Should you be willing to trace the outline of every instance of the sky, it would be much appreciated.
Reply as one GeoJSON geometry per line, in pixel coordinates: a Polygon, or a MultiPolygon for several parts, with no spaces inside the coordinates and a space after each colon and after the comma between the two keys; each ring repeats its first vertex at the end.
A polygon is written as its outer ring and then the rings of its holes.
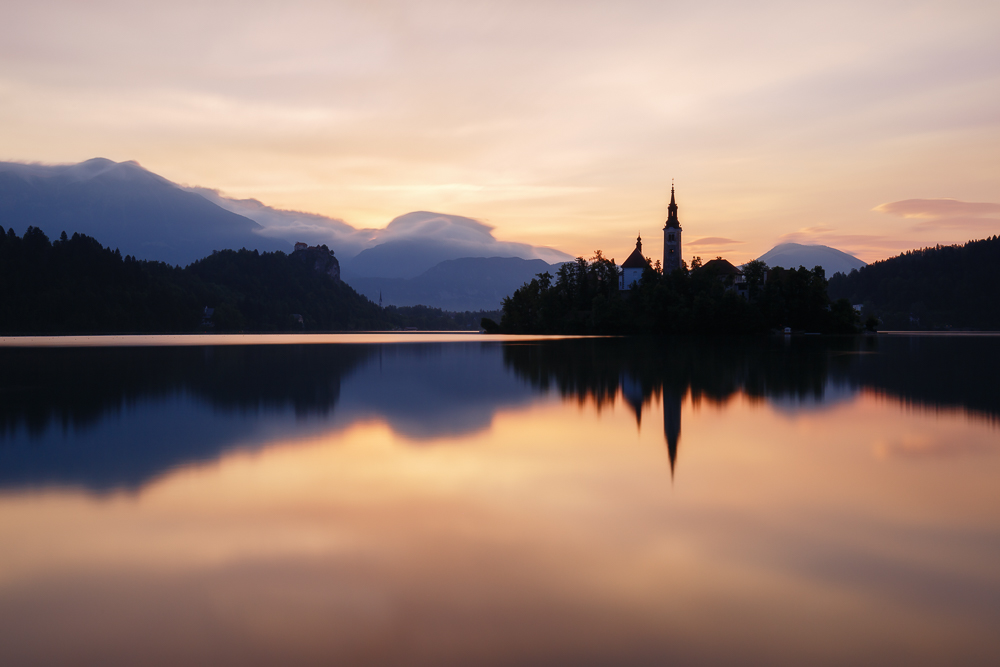
{"type": "Polygon", "coordinates": [[[379,228],[408,211],[428,210],[473,218],[493,226],[498,240],[556,247],[572,255],[626,257],[641,231],[646,254],[659,259],[671,181],[676,183],[686,256],[722,256],[741,263],[787,241],[828,244],[871,261],[924,245],[959,243],[1000,233],[1000,4],[992,0],[939,2],[547,2],[378,2],[156,2],[0,2],[0,160],[67,164],[95,157],[133,161],[177,183],[217,189],[229,197],[257,199],[269,206],[330,216],[360,228],[379,228]]]}

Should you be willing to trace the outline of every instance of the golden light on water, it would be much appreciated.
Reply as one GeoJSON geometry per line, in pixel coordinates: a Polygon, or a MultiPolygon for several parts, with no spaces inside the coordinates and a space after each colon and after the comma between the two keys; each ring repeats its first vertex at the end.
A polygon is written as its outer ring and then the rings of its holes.
{"type": "Polygon", "coordinates": [[[621,395],[612,405],[552,399],[496,413],[487,429],[465,435],[414,442],[375,418],[330,432],[230,453],[216,461],[173,469],[134,493],[91,494],[55,489],[5,493],[0,500],[0,615],[4,642],[54,664],[79,653],[163,664],[192,655],[216,655],[220,662],[264,661],[279,654],[307,662],[337,659],[391,662],[415,656],[441,663],[513,660],[550,651],[559,656],[642,656],[670,644],[673,654],[735,659],[743,646],[781,645],[782,658],[822,654],[846,660],[868,641],[870,654],[939,656],[982,631],[982,620],[967,610],[912,603],[934,593],[927,581],[996,577],[993,562],[939,535],[995,530],[1000,521],[995,428],[960,412],[932,414],[863,393],[823,409],[785,409],[740,395],[722,405],[684,399],[678,467],[671,481],[659,397],[644,406],[641,427],[621,395]],[[43,641],[52,631],[64,638],[58,645],[43,641]]]}

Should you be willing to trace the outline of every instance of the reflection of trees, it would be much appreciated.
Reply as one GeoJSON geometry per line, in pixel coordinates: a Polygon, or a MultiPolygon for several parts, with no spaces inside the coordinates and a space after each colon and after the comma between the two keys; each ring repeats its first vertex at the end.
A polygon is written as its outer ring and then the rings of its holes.
{"type": "Polygon", "coordinates": [[[254,410],[290,405],[299,413],[325,413],[332,410],[339,396],[341,377],[374,352],[374,348],[363,346],[233,346],[158,348],[0,349],[0,437],[23,425],[36,435],[57,424],[64,428],[86,426],[136,400],[160,398],[180,392],[190,392],[205,399],[218,409],[254,410]]]}
{"type": "MultiPolygon", "coordinates": [[[[568,399],[606,405],[620,394],[641,420],[643,407],[654,398],[662,401],[666,445],[673,466],[680,440],[682,400],[722,403],[741,392],[753,399],[821,403],[829,386],[874,390],[919,406],[960,408],[995,419],[1000,418],[1000,393],[993,388],[1000,371],[1000,337],[948,338],[880,337],[828,338],[619,338],[507,343],[503,347],[503,368],[478,346],[416,345],[393,348],[407,363],[378,364],[354,375],[366,409],[408,425],[409,431],[432,435],[463,433],[489,424],[491,415],[502,406],[532,400],[532,390],[556,390],[568,399]],[[529,380],[528,388],[510,374],[529,380]]],[[[0,484],[81,483],[92,489],[135,487],[175,465],[210,459],[252,438],[252,432],[292,410],[298,415],[329,415],[339,403],[342,379],[379,357],[380,345],[282,345],[158,348],[0,349],[0,484]],[[142,420],[161,419],[161,426],[146,428],[145,423],[100,430],[138,405],[142,420]],[[192,409],[191,404],[212,406],[208,411],[192,409]]]]}
{"type": "Polygon", "coordinates": [[[565,397],[589,398],[600,404],[613,399],[626,378],[639,386],[644,401],[666,388],[683,396],[689,391],[697,398],[722,402],[739,390],[754,396],[787,396],[801,398],[818,398],[822,396],[832,359],[831,352],[853,349],[856,344],[852,338],[826,339],[822,345],[803,344],[786,347],[781,339],[616,338],[612,339],[575,339],[529,344],[505,345],[504,355],[507,365],[541,389],[555,388],[565,397]]]}
{"type": "Polygon", "coordinates": [[[254,446],[256,427],[265,426],[290,408],[299,417],[311,414],[328,415],[339,401],[342,377],[377,350],[374,346],[240,346],[160,348],[0,349],[0,486],[76,485],[99,493],[117,489],[137,489],[171,468],[212,459],[233,448],[254,446]],[[137,420],[126,417],[126,413],[143,415],[137,420]],[[209,405],[208,412],[196,409],[196,405],[209,405]]]}
{"type": "Polygon", "coordinates": [[[996,388],[1000,374],[1000,336],[880,336],[866,349],[878,354],[859,354],[849,360],[849,372],[842,378],[853,386],[876,391],[915,405],[934,409],[957,408],[995,420],[1000,419],[1000,391],[996,388]]]}
{"type": "Polygon", "coordinates": [[[955,338],[918,339],[884,337],[650,338],[580,339],[508,345],[504,348],[504,363],[539,389],[555,388],[562,396],[580,401],[593,400],[598,406],[614,401],[619,392],[641,420],[641,407],[655,397],[662,396],[665,436],[673,469],[680,433],[680,405],[689,392],[693,401],[724,402],[740,391],[752,398],[821,402],[831,381],[854,388],[870,388],[923,405],[962,407],[994,416],[1000,415],[1000,393],[991,389],[1000,369],[1000,338],[959,339],[955,338]]]}
{"type": "Polygon", "coordinates": [[[642,407],[655,396],[662,397],[665,436],[672,470],[675,462],[680,435],[680,409],[683,398],[690,392],[692,399],[723,403],[740,390],[755,397],[782,396],[817,399],[822,398],[831,358],[829,354],[817,353],[813,346],[784,347],[784,342],[770,339],[704,339],[690,338],[652,338],[577,339],[535,344],[518,344],[505,346],[505,363],[540,389],[555,388],[562,396],[582,401],[590,399],[599,405],[613,401],[620,391],[640,420],[642,407]]]}

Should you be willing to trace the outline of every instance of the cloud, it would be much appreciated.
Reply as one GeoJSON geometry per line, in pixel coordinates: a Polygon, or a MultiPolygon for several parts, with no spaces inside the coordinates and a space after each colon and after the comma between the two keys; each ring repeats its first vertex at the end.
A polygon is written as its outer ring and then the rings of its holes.
{"type": "Polygon", "coordinates": [[[906,218],[974,218],[991,215],[1000,214],[1000,204],[988,203],[967,202],[948,198],[941,199],[911,199],[887,203],[877,206],[872,210],[906,218]]]}
{"type": "Polygon", "coordinates": [[[984,231],[1000,229],[1000,217],[996,217],[1000,212],[1000,204],[985,202],[968,202],[947,198],[941,199],[912,199],[886,203],[878,206],[872,210],[895,216],[919,221],[913,227],[917,230],[922,230],[948,228],[984,231]]]}
{"type": "Polygon", "coordinates": [[[879,439],[874,444],[874,453],[877,459],[931,459],[956,458],[974,455],[987,455],[996,451],[996,443],[972,439],[965,440],[943,437],[939,434],[919,433],[909,433],[886,439],[879,439]]]}
{"type": "Polygon", "coordinates": [[[781,235],[778,240],[778,244],[787,243],[799,243],[805,245],[825,245],[839,249],[852,254],[859,254],[854,250],[861,249],[876,249],[895,248],[897,244],[896,240],[886,235],[864,234],[848,234],[840,233],[832,227],[821,225],[809,227],[804,227],[792,232],[781,235]]]}
{"type": "Polygon", "coordinates": [[[709,246],[713,247],[727,245],[742,244],[746,242],[722,237],[706,237],[687,243],[688,246],[709,246]]]}
{"type": "Polygon", "coordinates": [[[312,245],[327,244],[341,257],[351,257],[376,244],[381,230],[369,228],[356,228],[342,220],[317,214],[272,208],[255,199],[235,199],[224,196],[218,190],[199,187],[188,187],[189,191],[194,192],[225,209],[253,220],[263,227],[262,235],[278,238],[294,243],[301,241],[312,245]]]}
{"type": "Polygon", "coordinates": [[[263,227],[262,235],[278,238],[294,243],[300,241],[312,244],[326,244],[344,259],[353,258],[366,249],[392,242],[413,242],[436,245],[444,254],[446,259],[472,256],[495,257],[520,257],[526,259],[541,259],[551,264],[571,260],[571,256],[554,248],[497,240],[493,235],[493,227],[480,221],[462,216],[420,211],[405,214],[394,219],[384,228],[355,228],[345,221],[316,214],[272,208],[255,199],[234,199],[226,197],[217,190],[193,187],[186,189],[197,193],[223,208],[253,220],[263,227]]]}

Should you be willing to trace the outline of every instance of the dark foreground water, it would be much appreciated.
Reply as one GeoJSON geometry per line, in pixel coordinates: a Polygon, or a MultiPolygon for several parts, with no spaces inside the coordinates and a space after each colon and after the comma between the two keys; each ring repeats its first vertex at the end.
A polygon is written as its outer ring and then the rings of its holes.
{"type": "Polygon", "coordinates": [[[32,349],[0,347],[0,665],[342,665],[645,664],[876,665],[1000,664],[1000,337],[886,337],[856,339],[487,341],[398,343],[381,336],[378,344],[257,345],[32,349]]]}

